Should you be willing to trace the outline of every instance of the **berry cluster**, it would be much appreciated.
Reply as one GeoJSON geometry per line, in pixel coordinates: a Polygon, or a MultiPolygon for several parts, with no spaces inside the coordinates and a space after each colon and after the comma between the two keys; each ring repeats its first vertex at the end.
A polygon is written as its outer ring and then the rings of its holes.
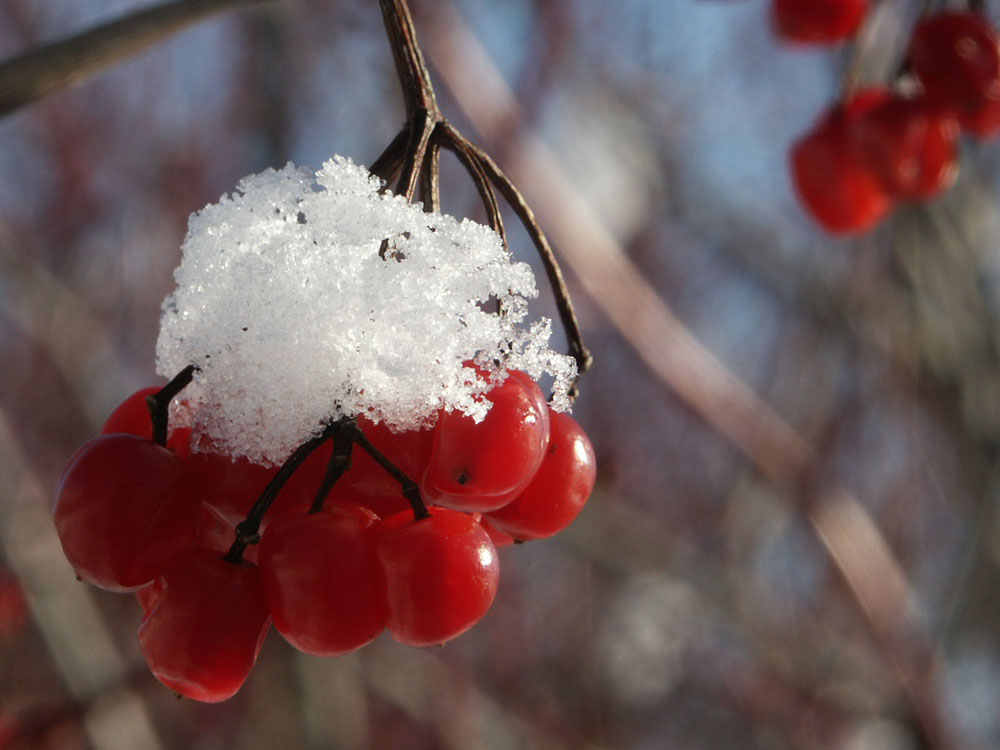
{"type": "MultiPolygon", "coordinates": [[[[963,131],[982,139],[1000,135],[1000,35],[987,18],[979,12],[951,10],[925,14],[912,30],[902,71],[892,86],[876,86],[850,90],[822,114],[810,130],[792,146],[790,157],[794,185],[808,213],[829,233],[841,235],[861,234],[871,229],[889,213],[897,201],[928,201],[951,187],[958,173],[958,138],[963,131]]],[[[867,9],[867,0],[775,0],[773,7],[774,28],[783,38],[802,43],[835,42],[850,38],[858,31],[867,9]]]]}
{"type": "Polygon", "coordinates": [[[387,629],[395,640],[414,646],[438,645],[468,630],[490,609],[498,584],[497,546],[551,536],[569,524],[585,504],[595,481],[595,458],[588,437],[570,416],[552,411],[535,381],[514,370],[485,396],[492,404],[483,422],[456,412],[440,413],[434,428],[400,433],[362,418],[339,421],[295,451],[281,467],[271,468],[212,452],[210,441],[202,436],[193,450],[191,428],[176,425],[166,438],[166,408],[178,387],[149,388],[132,395],[108,418],[101,435],[76,450],[60,480],[54,519],[65,554],[80,578],[110,591],[135,592],[145,615],[138,632],[141,649],[155,677],[180,694],[209,703],[224,700],[236,692],[248,676],[271,622],[293,646],[307,653],[329,657],[357,650],[387,629]]]}

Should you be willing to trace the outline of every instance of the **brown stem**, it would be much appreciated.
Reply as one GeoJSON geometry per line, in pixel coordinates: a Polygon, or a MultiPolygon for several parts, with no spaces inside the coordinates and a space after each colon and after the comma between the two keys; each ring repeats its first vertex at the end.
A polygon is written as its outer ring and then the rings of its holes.
{"type": "Polygon", "coordinates": [[[409,128],[404,127],[394,138],[386,148],[372,164],[369,170],[372,174],[380,178],[387,186],[398,173],[402,164],[409,136],[409,128]]]}
{"type": "Polygon", "coordinates": [[[505,248],[508,248],[506,233],[496,195],[485,170],[474,149],[468,141],[453,129],[449,129],[446,145],[457,157],[473,180],[483,205],[486,210],[490,227],[499,234],[505,248]]]}
{"type": "Polygon", "coordinates": [[[440,119],[440,114],[426,64],[418,44],[411,14],[405,0],[378,0],[398,76],[402,87],[405,107],[408,117],[422,109],[430,113],[434,119],[440,119]]]}
{"type": "MultiPolygon", "coordinates": [[[[569,353],[576,360],[578,376],[589,369],[592,359],[582,340],[579,324],[561,271],[550,244],[523,196],[489,156],[459,133],[442,115],[439,110],[428,70],[416,38],[412,18],[405,0],[378,0],[403,93],[407,117],[406,142],[396,191],[411,201],[420,185],[426,208],[439,206],[438,181],[439,177],[438,148],[443,146],[456,153],[475,183],[492,228],[499,233],[506,248],[507,242],[502,219],[493,186],[502,194],[530,236],[543,263],[569,344],[569,353]]],[[[394,175],[401,132],[376,163],[379,176],[394,175]]],[[[577,390],[574,382],[569,395],[575,398],[577,390]]]]}
{"type": "Polygon", "coordinates": [[[440,198],[440,145],[432,139],[428,148],[425,165],[420,174],[420,196],[426,212],[439,212],[441,203],[440,198]]]}
{"type": "Polygon", "coordinates": [[[324,478],[317,492],[309,511],[310,514],[320,512],[330,491],[343,474],[350,470],[353,444],[350,434],[346,430],[338,429],[333,436],[333,453],[328,463],[324,478]]]}
{"type": "MultiPolygon", "coordinates": [[[[592,356],[584,344],[577,317],[561,269],[550,244],[527,202],[516,187],[493,160],[484,151],[470,143],[487,175],[513,210],[528,233],[541,259],[554,294],[561,321],[567,336],[570,353],[577,362],[578,376],[588,370],[592,362],[592,356]]],[[[577,389],[574,383],[573,392],[577,389]]]]}
{"type": "Polygon", "coordinates": [[[396,192],[405,196],[407,201],[411,202],[415,196],[420,174],[423,168],[425,158],[430,141],[438,121],[430,111],[422,108],[414,112],[410,121],[410,135],[402,168],[396,188],[396,192]]]}
{"type": "Polygon", "coordinates": [[[198,21],[218,12],[234,7],[255,5],[266,0],[177,0],[130,13],[71,37],[26,52],[0,64],[0,117],[58,90],[69,87],[115,64],[135,55],[156,43],[198,21]]]}

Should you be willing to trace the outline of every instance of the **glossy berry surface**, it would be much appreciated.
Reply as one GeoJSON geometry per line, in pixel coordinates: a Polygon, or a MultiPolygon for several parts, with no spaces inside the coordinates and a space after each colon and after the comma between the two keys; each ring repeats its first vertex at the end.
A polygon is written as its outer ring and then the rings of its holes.
{"type": "Polygon", "coordinates": [[[231,697],[241,686],[251,671],[270,624],[270,620],[258,569],[249,563],[234,564],[223,560],[213,551],[192,549],[173,558],[155,585],[144,591],[140,601],[148,612],[138,630],[140,648],[154,676],[165,685],[181,695],[204,702],[218,702],[231,697]]]}
{"type": "Polygon", "coordinates": [[[968,113],[976,112],[988,100],[1000,98],[1000,53],[997,36],[989,21],[979,13],[963,11],[948,11],[925,16],[917,24],[912,34],[907,54],[907,64],[922,84],[925,98],[933,105],[968,113]]]}
{"type": "Polygon", "coordinates": [[[797,192],[808,214],[828,232],[837,235],[857,235],[869,230],[891,211],[894,202],[859,150],[856,135],[857,120],[890,97],[888,90],[878,88],[859,91],[848,102],[835,104],[825,112],[811,130],[799,139],[792,147],[790,157],[793,181],[797,192]]]}
{"type": "Polygon", "coordinates": [[[494,510],[509,502],[531,481],[541,462],[548,443],[549,425],[548,409],[538,386],[522,373],[512,372],[504,382],[486,394],[492,405],[484,420],[477,424],[471,417],[455,412],[441,414],[434,430],[434,441],[429,464],[421,484],[421,491],[428,502],[469,512],[494,510]]]}
{"type": "Polygon", "coordinates": [[[484,515],[484,519],[496,529],[518,540],[526,540],[550,537],[567,527],[579,514],[590,495],[596,479],[596,461],[592,445],[582,427],[570,415],[552,412],[550,416],[551,432],[549,444],[544,460],[532,481],[518,497],[502,508],[484,515]]]}
{"type": "Polygon", "coordinates": [[[316,513],[282,515],[271,522],[261,542],[259,556],[263,586],[276,629],[298,650],[318,656],[331,656],[351,652],[367,644],[384,630],[386,618],[384,583],[376,552],[375,524],[379,521],[374,513],[354,503],[336,502],[316,513]]]}
{"type": "Polygon", "coordinates": [[[833,43],[842,41],[851,37],[858,31],[868,9],[868,0],[772,0],[772,25],[777,35],[787,40],[802,43],[833,43]]]}
{"type": "Polygon", "coordinates": [[[386,520],[379,530],[377,549],[386,584],[387,626],[395,641],[414,646],[426,646],[444,643],[469,629],[485,615],[493,601],[499,580],[499,567],[495,548],[488,534],[471,515],[443,508],[432,508],[428,517],[415,522],[411,513],[403,513],[386,520]]]}
{"type": "Polygon", "coordinates": [[[183,461],[171,452],[146,439],[126,434],[111,434],[92,439],[76,453],[60,482],[55,510],[55,524],[65,555],[81,579],[110,590],[132,590],[151,581],[159,572],[163,564],[178,551],[193,543],[196,531],[198,504],[197,486],[183,461]]]}
{"type": "Polygon", "coordinates": [[[858,119],[856,136],[862,157],[881,182],[885,190],[894,197],[911,200],[926,200],[940,194],[954,183],[958,169],[957,139],[959,132],[958,122],[954,116],[931,107],[923,100],[903,99],[893,97],[880,104],[858,119]]]}

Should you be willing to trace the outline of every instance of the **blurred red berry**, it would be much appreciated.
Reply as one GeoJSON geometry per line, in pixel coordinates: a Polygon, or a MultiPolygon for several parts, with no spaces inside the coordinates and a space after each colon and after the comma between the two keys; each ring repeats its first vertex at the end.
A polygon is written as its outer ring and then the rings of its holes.
{"type": "Polygon", "coordinates": [[[772,0],[772,24],[776,34],[789,41],[814,44],[821,43],[836,43],[852,37],[859,29],[868,9],[868,0],[772,0]]]}
{"type": "Polygon", "coordinates": [[[836,103],[823,113],[814,126],[793,145],[790,154],[792,176],[798,195],[809,214],[829,233],[837,235],[855,235],[867,232],[889,213],[894,203],[859,149],[855,135],[858,119],[891,97],[887,89],[875,88],[858,91],[846,103],[836,103]]]}
{"type": "Polygon", "coordinates": [[[856,125],[856,136],[863,159],[880,180],[886,192],[894,197],[909,200],[926,200],[940,194],[954,183],[958,168],[957,138],[959,133],[958,122],[954,116],[931,107],[923,99],[903,99],[894,97],[883,102],[860,117],[856,125]]]}
{"type": "Polygon", "coordinates": [[[986,102],[1000,98],[1000,52],[997,34],[988,20],[980,13],[965,11],[946,11],[925,16],[917,23],[912,34],[907,54],[908,66],[921,82],[925,98],[929,104],[961,113],[971,114],[979,110],[986,102]]]}

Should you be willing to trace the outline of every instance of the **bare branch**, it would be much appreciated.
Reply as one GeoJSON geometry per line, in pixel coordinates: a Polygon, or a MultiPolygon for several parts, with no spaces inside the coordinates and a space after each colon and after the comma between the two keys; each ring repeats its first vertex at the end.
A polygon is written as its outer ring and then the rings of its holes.
{"type": "Polygon", "coordinates": [[[6,115],[51,93],[78,84],[90,76],[142,51],[172,34],[215,13],[234,7],[255,5],[269,0],[177,0],[126,15],[66,39],[31,50],[0,64],[0,116],[6,115]]]}

